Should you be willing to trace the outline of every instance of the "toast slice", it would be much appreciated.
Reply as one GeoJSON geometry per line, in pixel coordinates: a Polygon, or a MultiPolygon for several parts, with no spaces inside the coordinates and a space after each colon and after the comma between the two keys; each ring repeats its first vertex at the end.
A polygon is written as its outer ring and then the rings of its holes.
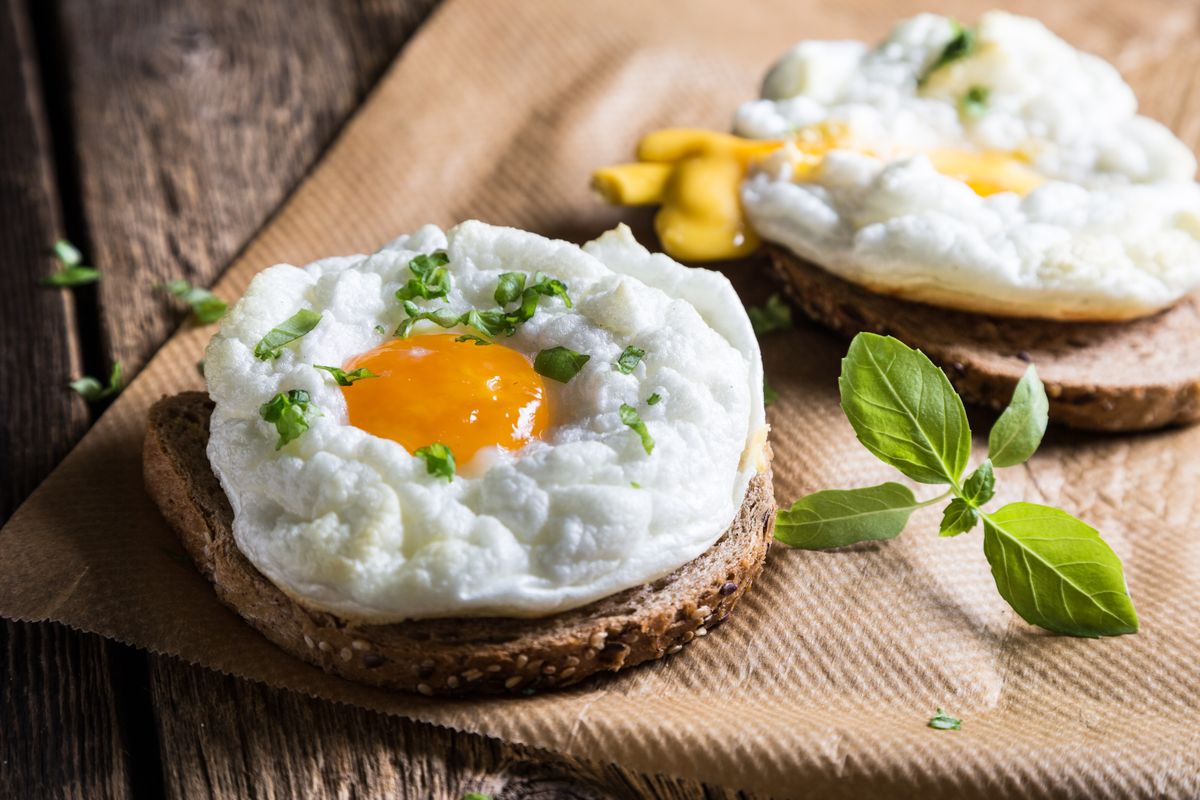
{"type": "Polygon", "coordinates": [[[239,551],[232,536],[232,508],[206,458],[211,402],[205,393],[191,392],[163,398],[151,407],[144,447],[145,485],[201,572],[214,584],[218,598],[282,649],[327,671],[358,682],[433,695],[520,693],[572,685],[598,672],[615,671],[677,652],[721,623],[760,572],[772,538],[775,506],[769,469],[753,478],[736,521],[708,551],[664,578],[607,597],[579,608],[540,619],[470,618],[416,620],[380,625],[354,623],[295,603],[264,576],[239,551]]]}
{"type": "Polygon", "coordinates": [[[1005,406],[1029,363],[1034,363],[1050,397],[1050,420],[1076,428],[1106,431],[1145,430],[1200,421],[1200,300],[1194,295],[1151,317],[1118,323],[1072,322],[990,316],[946,309],[876,293],[847,281],[781,248],[771,247],[768,254],[791,299],[811,318],[847,336],[863,331],[889,334],[924,352],[944,369],[963,399],[999,410],[1005,406]]]}

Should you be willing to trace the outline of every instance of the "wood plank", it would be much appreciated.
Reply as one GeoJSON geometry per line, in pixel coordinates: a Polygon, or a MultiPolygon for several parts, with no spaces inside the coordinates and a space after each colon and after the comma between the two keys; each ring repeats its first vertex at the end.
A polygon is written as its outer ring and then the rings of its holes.
{"type": "Polygon", "coordinates": [[[600,766],[478,736],[462,734],[271,689],[207,671],[178,669],[165,672],[154,683],[161,704],[178,711],[160,717],[160,738],[171,747],[165,766],[168,795],[177,797],[278,798],[389,797],[398,800],[460,800],[466,791],[482,792],[496,798],[557,797],[590,798],[624,797],[687,798],[745,798],[745,794],[660,776],[644,776],[613,766],[600,766]]]}
{"type": "MultiPolygon", "coordinates": [[[[0,1],[0,145],[0,343],[0,370],[11,378],[0,383],[0,524],[86,430],[90,415],[83,401],[66,388],[67,381],[78,375],[80,360],[75,338],[75,308],[72,293],[40,287],[37,280],[55,267],[48,248],[63,232],[32,28],[24,1],[0,1]]],[[[107,644],[97,637],[81,635],[59,626],[0,622],[0,797],[118,798],[128,796],[130,785],[126,769],[107,644]]]]}

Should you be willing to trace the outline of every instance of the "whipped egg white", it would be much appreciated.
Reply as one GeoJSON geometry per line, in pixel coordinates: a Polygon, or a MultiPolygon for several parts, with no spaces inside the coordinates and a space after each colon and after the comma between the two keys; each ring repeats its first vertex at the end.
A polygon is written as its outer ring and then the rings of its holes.
{"type": "MultiPolygon", "coordinates": [[[[413,618],[481,615],[540,616],[568,609],[662,576],[700,555],[720,537],[737,515],[751,478],[765,465],[761,356],[746,313],[728,281],[718,273],[683,267],[665,256],[649,254],[623,226],[582,247],[515,230],[468,221],[446,232],[430,225],[371,254],[327,259],[302,267],[277,265],[258,274],[208,347],[205,373],[215,406],[207,455],[234,508],[234,540],[252,564],[297,602],[345,617],[379,623],[413,618]],[[513,451],[496,448],[481,453],[449,481],[429,472],[426,462],[395,442],[350,425],[342,389],[313,364],[338,365],[383,343],[407,314],[394,294],[411,277],[410,260],[440,250],[446,251],[452,286],[446,298],[430,304],[460,312],[493,307],[498,278],[506,271],[539,272],[565,282],[574,306],[548,299],[512,336],[495,341],[531,358],[544,349],[563,346],[591,357],[569,383],[546,382],[553,423],[542,436],[513,451]],[[315,409],[306,432],[277,449],[277,431],[260,416],[260,406],[277,392],[308,391],[315,409]],[[254,357],[254,347],[268,331],[303,308],[322,314],[320,324],[269,360],[254,357]],[[622,403],[636,407],[654,442],[652,454],[619,414],[622,403]],[[613,364],[630,344],[646,352],[628,375],[613,364]]],[[[419,323],[411,336],[444,330],[419,323]]]]}
{"type": "Polygon", "coordinates": [[[1118,320],[1148,315],[1177,301],[1200,284],[1200,190],[1194,180],[1196,158],[1166,127],[1137,113],[1136,97],[1113,67],[1098,57],[1077,51],[1034,19],[991,11],[969,32],[947,17],[925,14],[899,24],[884,43],[872,49],[858,42],[802,42],[787,53],[765,78],[762,99],[747,103],[736,113],[736,133],[758,139],[788,138],[806,130],[833,131],[838,143],[817,162],[791,142],[757,165],[742,187],[742,202],[749,221],[760,235],[847,279],[881,292],[955,308],[1007,315],[1070,319],[1118,320]]]}

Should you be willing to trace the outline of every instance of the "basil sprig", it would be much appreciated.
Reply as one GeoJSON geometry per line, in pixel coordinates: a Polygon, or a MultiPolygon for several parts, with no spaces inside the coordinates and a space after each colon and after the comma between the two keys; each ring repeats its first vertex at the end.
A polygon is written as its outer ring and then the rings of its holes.
{"type": "Polygon", "coordinates": [[[1032,365],[1018,383],[1012,401],[991,430],[988,457],[964,479],[972,447],[964,406],[943,372],[924,355],[893,338],[863,332],[853,339],[839,378],[842,407],[859,440],[877,457],[917,482],[949,486],[945,494],[919,502],[908,488],[893,482],[863,489],[822,491],[804,497],[778,515],[775,538],[804,550],[839,547],[859,541],[890,539],[902,532],[913,510],[949,499],[939,531],[947,537],[964,533],[983,523],[983,548],[1001,597],[1027,622],[1057,633],[1091,637],[1136,633],[1139,624],[1119,559],[1092,527],[1059,509],[1023,502],[1011,503],[991,513],[983,508],[995,495],[995,468],[1024,463],[1038,448],[1047,424],[1048,406],[1044,388],[1032,365]]]}
{"type": "Polygon", "coordinates": [[[157,287],[173,295],[189,305],[198,322],[205,324],[210,324],[219,320],[226,314],[228,307],[227,303],[219,298],[210,291],[200,287],[195,287],[186,280],[180,279],[161,284],[157,287]]]}
{"type": "Polygon", "coordinates": [[[261,360],[272,360],[279,357],[284,346],[304,336],[316,327],[322,318],[321,314],[308,309],[302,309],[291,317],[269,331],[257,344],[254,349],[254,356],[261,360]]]}
{"type": "Polygon", "coordinates": [[[311,397],[307,391],[296,389],[278,393],[260,407],[260,415],[266,422],[274,424],[279,437],[276,446],[277,451],[307,431],[310,426],[308,417],[316,412],[316,408],[311,402],[311,397]]]}

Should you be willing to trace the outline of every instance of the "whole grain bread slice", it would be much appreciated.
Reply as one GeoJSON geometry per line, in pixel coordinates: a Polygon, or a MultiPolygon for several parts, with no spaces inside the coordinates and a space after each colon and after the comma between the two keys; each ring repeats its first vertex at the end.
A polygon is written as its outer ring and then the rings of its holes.
{"type": "Polygon", "coordinates": [[[737,518],[719,541],[698,558],[653,583],[629,589],[573,610],[540,619],[482,618],[417,620],[381,625],[358,624],[296,604],[264,576],[239,552],[232,534],[232,509],[205,456],[212,403],[204,393],[191,392],[163,398],[151,408],[144,448],[145,485],[201,572],[214,584],[218,598],[278,646],[297,657],[353,681],[425,694],[524,693],[574,684],[596,673],[618,670],[675,653],[723,622],[760,571],[771,541],[775,509],[769,468],[754,477],[737,518]]]}
{"type": "Polygon", "coordinates": [[[922,351],[942,367],[965,400],[997,409],[1004,408],[1029,363],[1034,363],[1050,397],[1050,420],[1076,428],[1109,431],[1143,430],[1200,421],[1200,301],[1194,295],[1155,316],[1118,323],[1071,322],[999,317],[951,310],[879,294],[845,280],[779,247],[769,251],[772,264],[792,300],[811,318],[848,336],[863,331],[889,334],[922,351]]]}

